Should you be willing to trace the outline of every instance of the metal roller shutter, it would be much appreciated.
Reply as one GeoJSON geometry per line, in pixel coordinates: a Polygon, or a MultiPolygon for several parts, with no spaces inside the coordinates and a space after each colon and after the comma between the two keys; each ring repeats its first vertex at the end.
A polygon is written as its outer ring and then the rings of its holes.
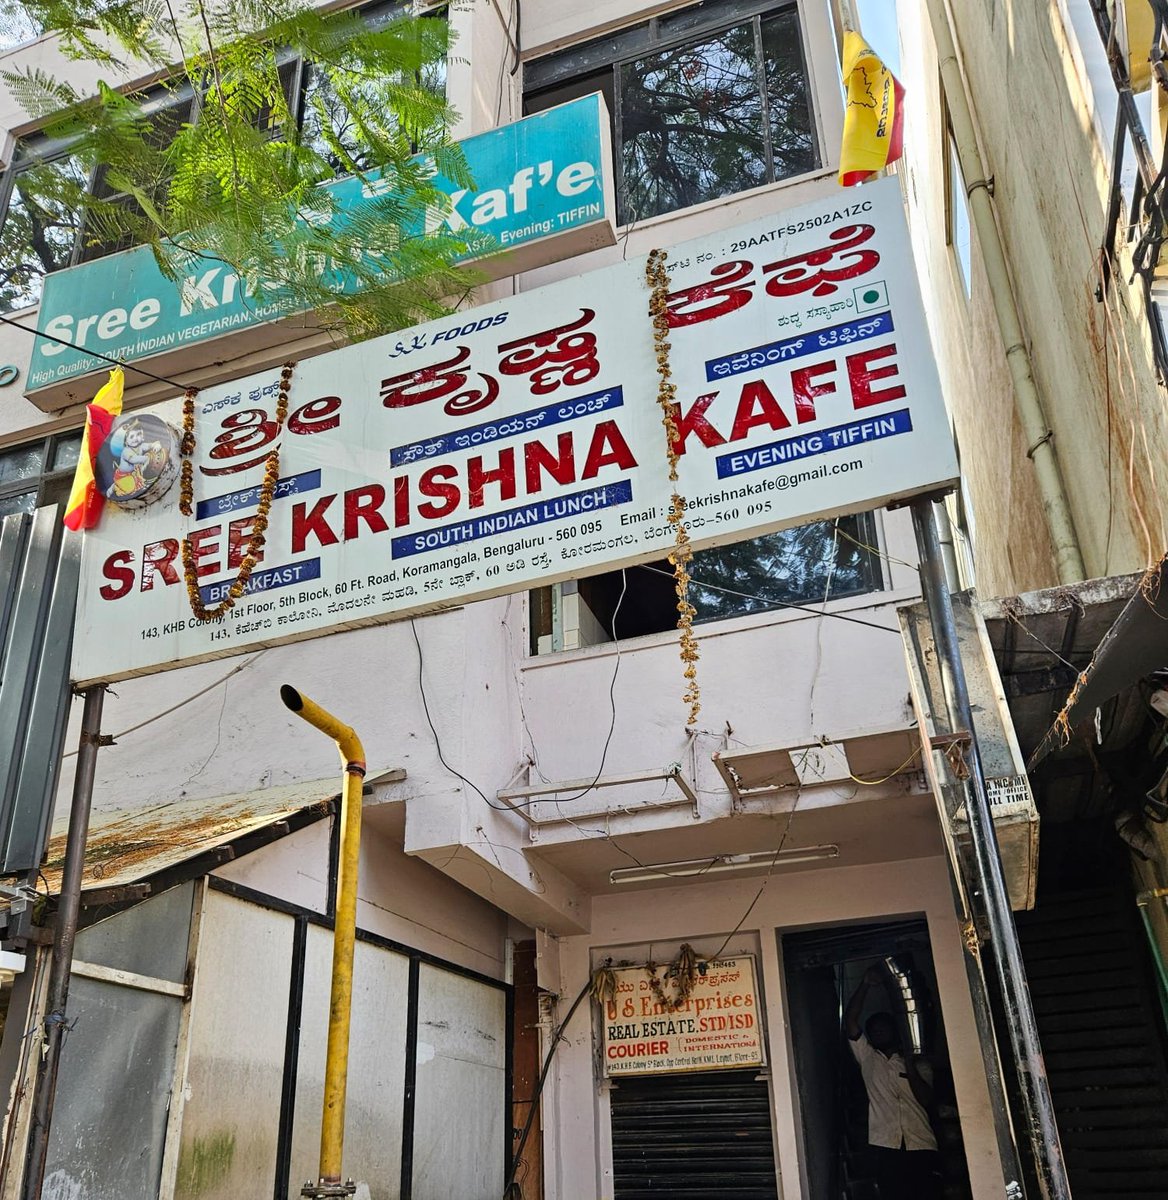
{"type": "Polygon", "coordinates": [[[619,1200],[666,1196],[707,1200],[713,1195],[749,1200],[777,1200],[777,1191],[768,1084],[754,1069],[747,1071],[719,1071],[620,1079],[610,1092],[615,1196],[619,1200]]]}

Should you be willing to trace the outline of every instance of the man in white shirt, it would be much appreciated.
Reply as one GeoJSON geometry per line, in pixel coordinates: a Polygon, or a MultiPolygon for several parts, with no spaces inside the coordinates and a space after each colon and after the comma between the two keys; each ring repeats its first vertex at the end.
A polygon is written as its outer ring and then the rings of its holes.
{"type": "Polygon", "coordinates": [[[860,1021],[870,989],[885,984],[885,973],[880,967],[869,967],[845,1009],[844,1022],[852,1053],[858,1063],[868,1097],[868,1139],[876,1164],[881,1200],[929,1200],[939,1194],[939,1159],[937,1143],[926,1111],[932,1099],[932,1073],[928,1066],[900,1053],[899,1025],[889,1012],[877,1012],[861,1028],[860,1021]]]}

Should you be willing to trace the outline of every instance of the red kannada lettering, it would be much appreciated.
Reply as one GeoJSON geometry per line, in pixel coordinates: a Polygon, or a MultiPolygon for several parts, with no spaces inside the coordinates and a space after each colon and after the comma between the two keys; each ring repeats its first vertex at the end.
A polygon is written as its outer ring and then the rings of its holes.
{"type": "Polygon", "coordinates": [[[600,365],[597,355],[597,340],[595,334],[577,332],[592,322],[596,312],[585,307],[579,320],[499,345],[498,351],[508,353],[499,361],[499,371],[505,375],[531,375],[530,391],[536,396],[551,393],[562,385],[575,386],[588,382],[598,374],[600,365]]]}

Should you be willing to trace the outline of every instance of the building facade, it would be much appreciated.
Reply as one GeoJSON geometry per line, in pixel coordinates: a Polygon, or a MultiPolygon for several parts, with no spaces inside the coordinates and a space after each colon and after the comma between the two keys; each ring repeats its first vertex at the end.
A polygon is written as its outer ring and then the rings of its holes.
{"type": "MultiPolygon", "coordinates": [[[[44,1193],[58,1198],[292,1195],[314,1173],[336,847],[335,750],[281,707],[278,688],[289,682],[354,726],[368,750],[346,1171],[381,1198],[598,1197],[735,1194],[811,1198],[874,1195],[863,1086],[848,1054],[841,1014],[868,969],[876,967],[906,1046],[932,1064],[939,1181],[945,1197],[1001,1197],[1019,1178],[1002,1154],[1005,1109],[977,942],[952,872],[953,834],[922,745],[928,653],[907,653],[899,611],[921,601],[913,523],[903,507],[851,514],[697,553],[692,565],[703,711],[687,728],[670,565],[656,561],[118,683],[106,700],[82,908],[84,913],[44,1193]],[[736,1061],[671,1060],[642,1016],[669,1026],[677,986],[749,1014],[736,1061]],[[656,1073],[623,1069],[643,1056],[663,1058],[656,1073]]],[[[465,140],[600,92],[612,175],[610,242],[523,264],[480,289],[478,302],[505,299],[835,196],[843,110],[838,63],[843,15],[824,0],[710,0],[699,4],[467,0],[448,9],[458,35],[445,82],[465,140]]],[[[82,279],[94,254],[77,213],[34,211],[22,182],[32,170],[72,170],[67,146],[47,145],[10,90],[0,93],[8,231],[27,223],[31,267],[7,288],[0,354],[18,373],[0,392],[0,507],[14,562],[56,602],[20,622],[15,566],[5,616],[6,653],[26,667],[10,721],[8,804],[56,788],[56,837],[31,885],[56,887],[81,705],[61,721],[63,676],[40,667],[59,643],[50,615],[73,603],[52,505],[68,479],[93,373],[36,388],[39,276],[82,279]],[[64,756],[63,769],[30,776],[26,764],[64,756]],[[36,704],[59,719],[20,722],[36,704]]],[[[908,110],[905,190],[922,288],[966,476],[953,523],[971,546],[982,596],[1012,595],[1057,583],[1025,440],[1016,430],[1005,356],[997,353],[976,248],[955,257],[938,223],[949,181],[930,21],[923,9],[902,22],[904,74],[923,100],[908,110]]],[[[1035,348],[1064,477],[1082,471],[1071,508],[1091,574],[1138,572],[1160,553],[1146,503],[1098,515],[1100,454],[1078,430],[1084,396],[1107,396],[1107,361],[1072,324],[1090,304],[1088,242],[1053,237],[1045,253],[1023,214],[1050,205],[1105,208],[1101,164],[1073,96],[1064,124],[1071,188],[1044,189],[1000,168],[994,202],[1020,219],[1013,255],[1035,348]],[[1066,292],[1036,286],[1056,244],[1066,292]]],[[[15,896],[8,931],[26,947],[26,967],[11,984],[0,1068],[8,1099],[0,1196],[21,1197],[47,960],[37,902],[15,896]]],[[[210,334],[157,372],[209,387],[332,349],[322,332],[289,321],[236,336],[210,334]]],[[[1155,385],[1136,314],[1123,310],[1125,390],[1113,417],[1117,437],[1162,438],[1125,407],[1155,385]]],[[[1038,829],[1027,794],[1003,842],[1016,908],[1032,905],[1038,829]]],[[[964,70],[984,69],[1036,19],[987,2],[984,55],[964,40],[964,70]]],[[[1008,683],[1015,670],[1001,631],[1048,614],[1037,602],[971,615],[1008,683]]],[[[85,73],[47,36],[7,54],[6,66],[85,73]]],[[[1005,151],[1025,132],[1000,98],[981,126],[987,146],[1005,151]]],[[[1009,725],[993,659],[972,654],[990,713],[1009,725]]],[[[127,409],[173,397],[173,388],[128,373],[127,409]]],[[[1128,454],[1124,487],[1153,496],[1150,458],[1128,454]]],[[[1012,733],[1000,733],[1005,778],[1023,774],[1012,733]]],[[[57,330],[84,342],[80,310],[57,330]]],[[[22,828],[27,845],[44,835],[36,813],[22,828]]],[[[1136,941],[1132,971],[1144,970],[1148,946],[1136,941]]]]}

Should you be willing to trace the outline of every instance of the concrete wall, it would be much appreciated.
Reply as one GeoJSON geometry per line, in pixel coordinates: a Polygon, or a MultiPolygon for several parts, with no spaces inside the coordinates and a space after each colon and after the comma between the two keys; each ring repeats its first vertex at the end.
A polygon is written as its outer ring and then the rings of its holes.
{"type": "MultiPolygon", "coordinates": [[[[1168,472],[1168,428],[1164,421],[1165,392],[1156,384],[1146,324],[1136,290],[1125,285],[1131,263],[1122,262],[1105,304],[1096,301],[1099,251],[1104,232],[1115,93],[1099,66],[1097,46],[1077,40],[1094,32],[1085,0],[1066,0],[1066,4],[974,3],[950,5],[969,94],[993,186],[994,207],[1089,577],[1139,570],[1162,553],[1167,538],[1157,485],[1168,472]]],[[[967,307],[945,238],[945,180],[938,66],[927,15],[921,0],[900,0],[902,71],[910,99],[905,133],[907,189],[931,326],[976,518],[978,585],[985,594],[1007,594],[1057,583],[1028,447],[1015,418],[1008,376],[975,239],[972,298],[967,307]]]]}

